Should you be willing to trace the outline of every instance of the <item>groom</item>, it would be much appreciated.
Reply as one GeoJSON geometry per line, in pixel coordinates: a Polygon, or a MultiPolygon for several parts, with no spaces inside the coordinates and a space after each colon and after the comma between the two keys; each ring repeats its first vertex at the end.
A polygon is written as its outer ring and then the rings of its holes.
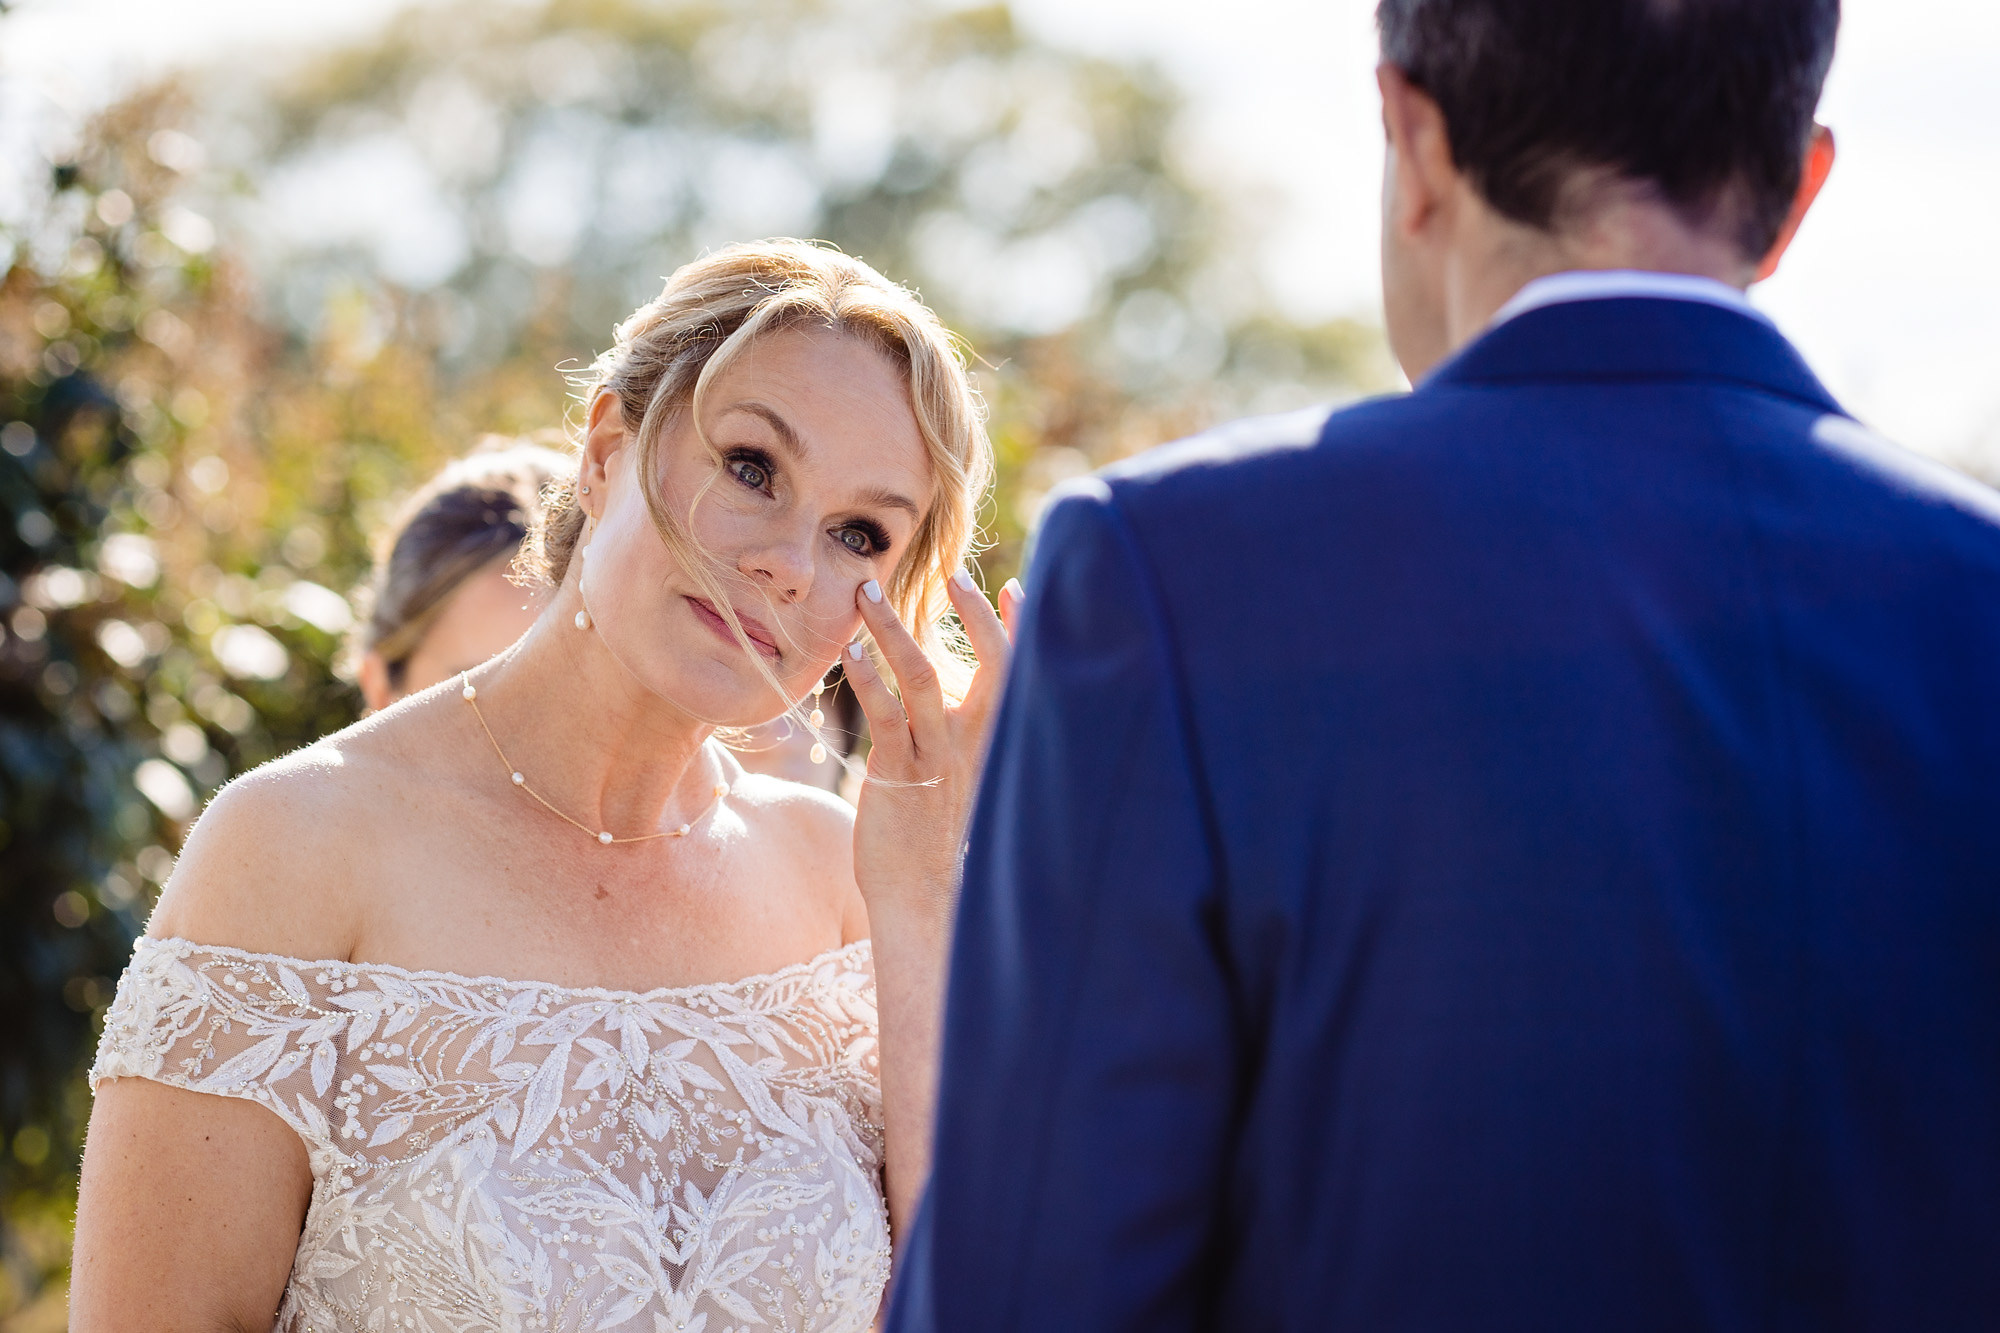
{"type": "Polygon", "coordinates": [[[2000,498],[1887,445],[1848,418],[1741,290],[1773,268],[1832,164],[1832,141],[1811,119],[1837,27],[1837,0],[1383,0],[1384,286],[1390,339],[1416,391],[1346,410],[1237,425],[1092,478],[1051,508],[1030,568],[1027,615],[970,847],[947,1012],[934,1179],[900,1263],[894,1333],[1089,1330],[1944,1330],[2000,1327],[2000,498]]]}

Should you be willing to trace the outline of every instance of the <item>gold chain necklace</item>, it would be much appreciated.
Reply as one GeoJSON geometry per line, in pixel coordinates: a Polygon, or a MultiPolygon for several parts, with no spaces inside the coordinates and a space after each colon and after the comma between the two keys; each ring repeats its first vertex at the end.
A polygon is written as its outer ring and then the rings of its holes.
{"type": "MultiPolygon", "coordinates": [[[[485,720],[477,702],[477,691],[463,672],[461,695],[470,705],[495,752],[509,772],[512,784],[529,795],[549,811],[603,845],[635,843],[664,838],[676,838],[688,836],[692,829],[692,822],[684,823],[674,830],[638,836],[620,838],[607,831],[594,830],[559,809],[529,785],[523,773],[514,768],[485,720]]],[[[728,783],[719,782],[714,785],[712,801],[695,817],[696,821],[706,815],[729,790],[728,783]]]]}

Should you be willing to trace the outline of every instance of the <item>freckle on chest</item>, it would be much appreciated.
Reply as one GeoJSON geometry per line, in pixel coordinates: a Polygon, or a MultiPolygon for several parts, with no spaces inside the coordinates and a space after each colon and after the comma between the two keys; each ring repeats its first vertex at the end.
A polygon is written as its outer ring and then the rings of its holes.
{"type": "Polygon", "coordinates": [[[604,900],[610,896],[609,891],[602,885],[600,884],[595,887],[594,898],[598,900],[604,900]]]}

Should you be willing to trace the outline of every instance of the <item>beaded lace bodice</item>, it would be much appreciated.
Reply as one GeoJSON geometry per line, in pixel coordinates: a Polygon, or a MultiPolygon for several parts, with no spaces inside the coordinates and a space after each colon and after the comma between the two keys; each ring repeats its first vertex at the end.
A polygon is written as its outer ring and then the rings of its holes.
{"type": "Polygon", "coordinates": [[[635,994],[261,955],[174,939],[142,938],[109,1012],[91,1080],[133,1076],[264,1104],[306,1142],[315,1187],[276,1328],[286,1333],[632,1330],[636,1333],[866,1330],[889,1272],[871,954],[866,941],[745,981],[635,994]]]}

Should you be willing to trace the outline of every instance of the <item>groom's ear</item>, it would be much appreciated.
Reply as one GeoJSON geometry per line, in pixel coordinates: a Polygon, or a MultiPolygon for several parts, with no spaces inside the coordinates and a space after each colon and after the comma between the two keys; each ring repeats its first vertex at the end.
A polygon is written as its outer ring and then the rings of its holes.
{"type": "Polygon", "coordinates": [[[1414,83],[1399,66],[1386,62],[1379,64],[1376,73],[1381,96],[1386,145],[1391,160],[1386,182],[1384,226],[1393,226],[1406,237],[1413,238],[1430,228],[1461,182],[1451,151],[1446,120],[1435,99],[1414,83]]]}
{"type": "Polygon", "coordinates": [[[1790,210],[1775,241],[1760,263],[1754,281],[1762,281],[1775,273],[1784,254],[1794,238],[1807,212],[1815,201],[1829,176],[1835,160],[1835,145],[1832,131],[1825,126],[1816,124],[1809,142],[1799,184],[1790,210]]]}

